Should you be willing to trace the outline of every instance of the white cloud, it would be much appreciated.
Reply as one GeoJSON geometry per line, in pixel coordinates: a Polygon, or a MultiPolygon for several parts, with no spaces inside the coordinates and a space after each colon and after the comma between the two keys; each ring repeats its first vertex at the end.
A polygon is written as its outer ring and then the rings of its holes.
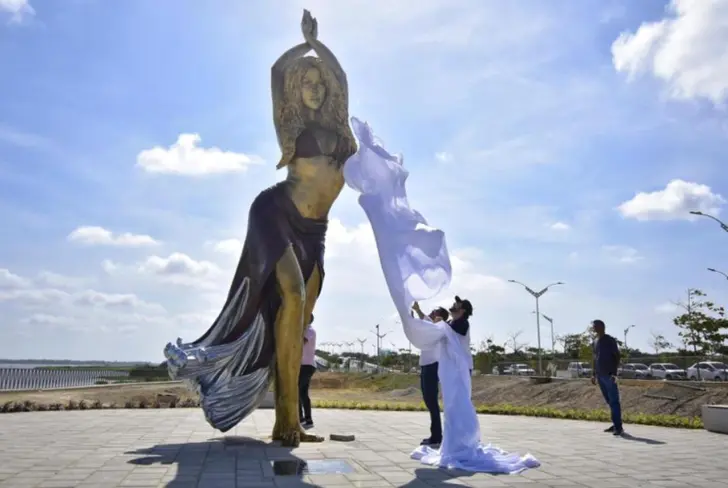
{"type": "MultiPolygon", "coordinates": [[[[128,330],[139,325],[154,325],[166,327],[174,323],[175,315],[170,315],[162,305],[142,299],[134,293],[110,293],[91,289],[65,290],[47,286],[54,281],[63,286],[76,285],[93,281],[86,277],[70,281],[61,275],[43,270],[38,275],[38,280],[32,280],[9,273],[15,277],[12,281],[23,286],[12,289],[0,289],[0,303],[11,307],[3,309],[5,314],[16,317],[17,323],[26,325],[45,326],[76,331],[117,331],[128,330]]],[[[22,329],[17,332],[22,334],[22,329]]]]}
{"type": "Polygon", "coordinates": [[[631,78],[643,72],[649,72],[666,83],[671,96],[678,99],[705,98],[717,105],[723,104],[728,96],[728,3],[724,0],[672,0],[667,10],[667,15],[659,21],[643,23],[635,33],[623,32],[612,44],[613,63],[616,70],[627,73],[631,78]]]}
{"type": "Polygon", "coordinates": [[[338,219],[330,219],[326,237],[326,250],[327,256],[335,257],[346,256],[360,256],[363,254],[370,257],[375,256],[377,252],[376,243],[371,226],[368,222],[360,224],[353,228],[348,228],[338,219]]]}
{"type": "Polygon", "coordinates": [[[0,268],[0,290],[5,289],[13,289],[24,288],[30,285],[30,281],[15,274],[4,268],[0,268]]]}
{"type": "Polygon", "coordinates": [[[41,271],[36,279],[36,283],[55,288],[78,288],[90,282],[91,280],[87,278],[71,276],[67,276],[47,271],[41,271]]]}
{"type": "Polygon", "coordinates": [[[168,148],[158,146],[141,151],[137,157],[137,165],[149,173],[174,174],[192,176],[198,176],[208,174],[236,172],[245,172],[249,166],[260,163],[260,158],[254,156],[222,150],[216,147],[207,148],[199,147],[201,140],[199,134],[179,134],[177,141],[168,148]]]}
{"type": "Polygon", "coordinates": [[[112,310],[140,310],[150,312],[164,312],[164,308],[160,305],[144,301],[134,294],[105,293],[90,289],[72,292],[51,288],[38,288],[32,287],[28,288],[13,289],[5,291],[0,291],[0,302],[16,302],[22,305],[31,307],[54,304],[64,306],[74,306],[107,309],[112,310]]]}
{"type": "Polygon", "coordinates": [[[0,0],[0,12],[5,12],[10,14],[10,23],[19,23],[27,18],[35,15],[35,10],[30,4],[28,0],[0,0]]]}
{"type": "Polygon", "coordinates": [[[634,264],[644,259],[637,250],[629,246],[613,245],[607,245],[602,247],[602,250],[610,261],[621,264],[634,264]]]}
{"type": "Polygon", "coordinates": [[[567,231],[571,229],[571,227],[569,224],[562,222],[554,222],[550,227],[550,229],[557,231],[567,231]]]}
{"type": "Polygon", "coordinates": [[[152,276],[165,283],[204,288],[217,288],[223,284],[219,280],[222,272],[217,265],[211,262],[202,260],[198,261],[183,253],[175,252],[166,257],[153,255],[147,258],[142,262],[134,266],[128,266],[107,260],[102,265],[106,273],[119,275],[129,271],[141,275],[152,276]]]}
{"type": "Polygon", "coordinates": [[[617,209],[623,217],[635,219],[640,221],[657,220],[691,220],[695,217],[690,215],[689,211],[699,211],[711,215],[717,215],[720,211],[720,206],[725,203],[725,199],[720,195],[712,192],[710,186],[676,179],[669,182],[663,190],[648,193],[640,192],[631,199],[621,204],[617,209]]]}
{"type": "Polygon", "coordinates": [[[215,252],[232,255],[238,255],[242,252],[243,243],[238,239],[232,238],[210,243],[209,243],[212,247],[215,252]]]}
{"type": "Polygon", "coordinates": [[[148,235],[127,233],[115,234],[105,228],[96,226],[82,226],[77,228],[68,235],[67,239],[72,242],[76,242],[88,245],[104,245],[124,247],[140,247],[161,244],[156,240],[148,235]]]}

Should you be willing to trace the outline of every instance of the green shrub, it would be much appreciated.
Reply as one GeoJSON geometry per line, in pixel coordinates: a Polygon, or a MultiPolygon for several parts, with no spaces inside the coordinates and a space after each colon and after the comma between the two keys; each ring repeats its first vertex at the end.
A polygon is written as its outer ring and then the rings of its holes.
{"type": "MultiPolygon", "coordinates": [[[[574,420],[610,422],[610,413],[605,410],[592,410],[570,409],[565,410],[547,407],[531,407],[504,404],[500,405],[482,405],[475,407],[478,414],[525,416],[574,420]]],[[[703,428],[702,418],[697,417],[686,417],[675,415],[649,414],[630,414],[624,413],[623,418],[624,423],[669,427],[696,429],[703,428]]],[[[328,408],[362,410],[416,411],[426,410],[424,404],[384,403],[380,402],[365,403],[330,401],[314,401],[314,406],[318,408],[328,408]]]]}
{"type": "MultiPolygon", "coordinates": [[[[559,409],[548,407],[532,407],[501,404],[499,405],[481,405],[476,407],[477,413],[492,415],[509,415],[606,422],[610,420],[609,412],[604,410],[559,409]]],[[[640,414],[625,413],[623,417],[624,423],[681,428],[698,429],[703,428],[703,421],[698,417],[684,417],[676,415],[640,414]]],[[[40,404],[30,401],[19,402],[11,401],[6,402],[0,406],[0,412],[4,413],[40,411],[77,410],[95,409],[104,408],[99,399],[91,404],[85,401],[78,402],[71,400],[65,405],[60,403],[40,404]]],[[[321,401],[314,401],[314,407],[319,408],[386,411],[426,411],[424,404],[373,402],[321,401]]],[[[169,408],[190,408],[199,407],[199,400],[188,398],[182,401],[174,400],[170,402],[169,408]]],[[[124,408],[128,409],[139,408],[149,408],[151,403],[143,399],[137,403],[130,401],[124,402],[124,408]]],[[[158,400],[151,404],[152,408],[162,408],[162,403],[158,400]]],[[[112,403],[107,408],[118,408],[117,404],[112,403]]]]}

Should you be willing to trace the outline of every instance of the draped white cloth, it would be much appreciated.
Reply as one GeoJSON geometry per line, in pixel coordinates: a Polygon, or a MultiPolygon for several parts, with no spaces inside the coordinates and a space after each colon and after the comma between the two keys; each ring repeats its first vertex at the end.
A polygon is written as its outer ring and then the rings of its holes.
{"type": "Polygon", "coordinates": [[[454,331],[445,322],[435,323],[410,317],[410,310],[413,302],[432,298],[450,285],[452,271],[444,233],[428,225],[423,216],[409,206],[405,186],[409,172],[404,168],[401,156],[390,154],[375,137],[369,125],[352,117],[352,126],[359,143],[359,151],[346,162],[343,175],[349,187],[360,193],[359,202],[371,223],[386,283],[408,339],[419,349],[436,348],[439,359],[439,372],[444,404],[444,438],[439,450],[422,446],[414,450],[411,456],[425,464],[471,471],[498,473],[516,473],[541,465],[532,455],[509,454],[494,446],[481,444],[478,418],[471,400],[471,380],[467,353],[454,331]]]}

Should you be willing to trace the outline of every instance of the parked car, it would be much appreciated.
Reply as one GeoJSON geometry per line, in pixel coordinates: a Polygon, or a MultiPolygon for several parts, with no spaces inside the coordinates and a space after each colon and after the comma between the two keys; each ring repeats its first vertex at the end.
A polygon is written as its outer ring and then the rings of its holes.
{"type": "Polygon", "coordinates": [[[704,380],[723,381],[728,380],[728,365],[721,362],[711,361],[704,361],[693,365],[687,369],[687,377],[692,381],[700,379],[704,380]]]}
{"type": "Polygon", "coordinates": [[[514,375],[521,376],[531,376],[536,374],[535,370],[534,370],[525,364],[513,364],[504,370],[504,374],[514,375]]]}
{"type": "Polygon", "coordinates": [[[652,376],[649,369],[647,365],[640,363],[627,363],[622,366],[618,371],[618,376],[627,379],[650,379],[652,376]]]}
{"type": "Polygon", "coordinates": [[[653,378],[657,379],[672,380],[683,380],[687,378],[687,374],[685,370],[672,363],[656,363],[649,366],[650,372],[653,378]]]}
{"type": "Polygon", "coordinates": [[[571,378],[584,377],[590,377],[592,374],[592,369],[590,364],[586,362],[571,362],[568,366],[567,370],[571,378]]]}

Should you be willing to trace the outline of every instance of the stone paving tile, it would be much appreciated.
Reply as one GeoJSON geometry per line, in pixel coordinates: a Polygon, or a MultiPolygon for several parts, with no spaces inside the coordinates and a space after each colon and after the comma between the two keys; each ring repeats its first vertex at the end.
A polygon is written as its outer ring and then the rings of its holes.
{"type": "Polygon", "coordinates": [[[518,417],[480,416],[483,439],[507,450],[533,454],[543,462],[541,468],[513,476],[498,476],[432,469],[409,458],[409,453],[427,433],[428,416],[419,412],[363,412],[324,410],[315,412],[319,433],[355,433],[356,442],[309,444],[291,451],[267,441],[273,422],[273,410],[256,411],[249,419],[224,435],[211,429],[198,409],[173,410],[126,410],[71,412],[43,412],[0,415],[0,488],[118,488],[122,487],[221,488],[282,488],[322,486],[332,488],[421,488],[466,486],[476,488],[593,488],[724,487],[728,474],[728,466],[721,461],[727,437],[705,432],[628,425],[629,437],[618,438],[602,433],[603,424],[518,417]],[[274,476],[271,460],[316,460],[345,458],[354,469],[353,473],[274,476]]]}

